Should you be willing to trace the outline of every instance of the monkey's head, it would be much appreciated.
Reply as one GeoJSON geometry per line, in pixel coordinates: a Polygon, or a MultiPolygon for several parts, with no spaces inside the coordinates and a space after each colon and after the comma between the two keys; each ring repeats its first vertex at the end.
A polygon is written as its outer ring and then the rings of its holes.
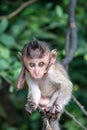
{"type": "Polygon", "coordinates": [[[32,40],[32,41],[25,45],[25,47],[24,47],[20,56],[20,58],[25,68],[30,74],[34,79],[41,79],[48,70],[48,69],[51,65],[55,63],[56,59],[56,51],[54,50],[51,51],[49,48],[49,46],[44,42],[43,42],[36,40],[32,40]]]}

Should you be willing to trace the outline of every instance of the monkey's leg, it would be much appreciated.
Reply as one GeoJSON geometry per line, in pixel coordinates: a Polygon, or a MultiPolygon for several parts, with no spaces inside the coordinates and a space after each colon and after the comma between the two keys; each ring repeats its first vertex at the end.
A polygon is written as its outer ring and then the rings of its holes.
{"type": "Polygon", "coordinates": [[[50,120],[50,124],[52,128],[52,130],[60,130],[59,123],[58,119],[54,120],[55,121],[50,120]]]}

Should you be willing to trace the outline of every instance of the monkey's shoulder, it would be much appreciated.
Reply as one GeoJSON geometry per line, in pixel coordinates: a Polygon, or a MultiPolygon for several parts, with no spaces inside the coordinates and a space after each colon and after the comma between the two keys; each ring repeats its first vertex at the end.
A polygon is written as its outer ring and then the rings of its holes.
{"type": "Polygon", "coordinates": [[[69,78],[68,74],[65,69],[61,63],[57,61],[52,67],[52,68],[54,72],[54,74],[58,75],[56,76],[61,76],[61,75],[67,78],[68,80],[69,78]]]}
{"type": "Polygon", "coordinates": [[[58,87],[60,83],[61,84],[66,81],[69,81],[69,77],[67,73],[64,69],[62,65],[58,62],[56,62],[56,63],[50,66],[48,73],[48,77],[49,81],[50,81],[54,84],[58,85],[58,87]]]}

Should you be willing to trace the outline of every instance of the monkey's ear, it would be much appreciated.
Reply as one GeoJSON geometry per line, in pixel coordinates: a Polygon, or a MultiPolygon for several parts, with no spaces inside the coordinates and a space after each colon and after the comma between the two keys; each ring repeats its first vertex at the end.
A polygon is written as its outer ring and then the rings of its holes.
{"type": "Polygon", "coordinates": [[[22,53],[20,52],[18,52],[19,59],[22,61],[22,53]]]}
{"type": "Polygon", "coordinates": [[[56,49],[55,49],[51,51],[51,55],[49,56],[51,56],[51,60],[50,63],[53,64],[56,62],[56,58],[57,54],[56,49]]]}
{"type": "Polygon", "coordinates": [[[23,88],[25,84],[25,68],[23,66],[19,76],[18,80],[16,84],[16,88],[19,89],[23,88]]]}

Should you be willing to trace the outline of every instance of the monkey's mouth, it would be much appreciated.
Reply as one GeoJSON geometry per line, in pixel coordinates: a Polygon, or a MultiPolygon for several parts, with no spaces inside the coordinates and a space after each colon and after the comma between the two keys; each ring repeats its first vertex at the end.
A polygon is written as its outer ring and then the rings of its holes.
{"type": "Polygon", "coordinates": [[[42,78],[44,76],[42,75],[33,75],[32,77],[37,80],[42,78]]]}

